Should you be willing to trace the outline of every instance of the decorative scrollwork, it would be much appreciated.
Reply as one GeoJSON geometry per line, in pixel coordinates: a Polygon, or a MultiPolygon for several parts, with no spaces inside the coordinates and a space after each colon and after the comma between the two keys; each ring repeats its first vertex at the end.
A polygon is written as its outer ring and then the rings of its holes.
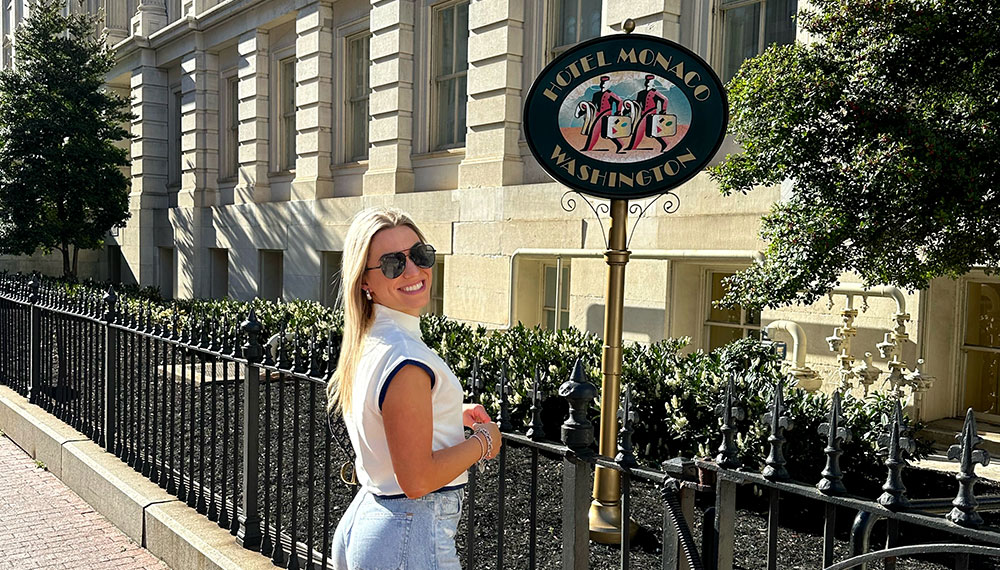
{"type": "Polygon", "coordinates": [[[680,200],[678,195],[672,191],[669,190],[662,195],[665,199],[662,205],[664,213],[669,214],[675,213],[680,208],[680,200]]]}
{"type": "Polygon", "coordinates": [[[659,200],[660,196],[658,195],[644,204],[634,202],[629,204],[628,209],[629,215],[636,216],[632,222],[632,226],[626,245],[626,249],[628,249],[634,235],[636,229],[640,221],[650,207],[659,200]]]}
{"type": "Polygon", "coordinates": [[[560,204],[564,211],[569,212],[575,211],[577,204],[577,197],[584,201],[592,211],[600,226],[606,249],[608,248],[608,238],[606,229],[601,218],[602,215],[606,216],[610,214],[610,206],[608,202],[603,202],[593,201],[578,192],[570,190],[564,193],[560,200],[560,204]]]}

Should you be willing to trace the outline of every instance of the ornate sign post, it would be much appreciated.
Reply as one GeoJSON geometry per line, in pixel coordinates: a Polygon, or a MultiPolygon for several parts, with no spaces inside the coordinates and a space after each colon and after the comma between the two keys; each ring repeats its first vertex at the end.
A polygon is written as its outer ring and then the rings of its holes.
{"type": "MultiPolygon", "coordinates": [[[[708,64],[689,50],[671,41],[647,35],[632,35],[634,22],[625,20],[625,34],[598,38],[581,43],[564,52],[541,71],[527,94],[523,120],[526,139],[532,153],[549,175],[576,192],[610,200],[610,228],[605,259],[608,264],[602,364],[601,421],[598,453],[610,457],[615,456],[622,359],[622,339],[625,266],[629,258],[626,230],[630,199],[662,195],[693,177],[713,158],[723,139],[728,121],[728,105],[723,86],[708,64]]],[[[621,527],[620,478],[616,472],[598,466],[590,515],[591,538],[602,543],[618,543],[621,527]]]]}

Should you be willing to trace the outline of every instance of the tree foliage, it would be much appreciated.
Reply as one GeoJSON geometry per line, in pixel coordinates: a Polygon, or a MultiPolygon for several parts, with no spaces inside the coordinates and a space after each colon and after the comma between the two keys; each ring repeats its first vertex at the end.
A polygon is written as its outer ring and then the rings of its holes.
{"type": "Polygon", "coordinates": [[[762,55],[746,62],[728,86],[731,105],[730,130],[745,152],[730,156],[711,172],[726,195],[791,180],[794,191],[777,203],[763,220],[761,235],[768,244],[763,261],[732,277],[725,302],[754,306],[778,306],[795,302],[812,302],[835,284],[843,272],[855,273],[868,285],[889,284],[912,290],[925,288],[935,276],[959,276],[980,265],[993,272],[1000,264],[1000,81],[1000,0],[811,0],[812,10],[799,14],[800,22],[815,42],[768,48],[762,55]]]}
{"type": "Polygon", "coordinates": [[[62,251],[64,274],[75,275],[78,249],[100,248],[109,229],[123,226],[128,218],[128,180],[119,168],[129,165],[129,151],[114,144],[131,137],[125,127],[132,117],[124,99],[103,89],[105,77],[114,64],[114,55],[96,33],[97,17],[85,14],[63,15],[61,0],[37,0],[15,34],[15,66],[0,73],[0,253],[31,254],[40,249],[46,253],[56,250],[62,251]]]}

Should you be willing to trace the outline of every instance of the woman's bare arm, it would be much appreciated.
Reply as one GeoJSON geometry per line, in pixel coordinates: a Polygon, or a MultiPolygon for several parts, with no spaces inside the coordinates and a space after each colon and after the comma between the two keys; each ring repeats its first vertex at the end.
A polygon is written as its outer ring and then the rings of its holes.
{"type": "MultiPolygon", "coordinates": [[[[431,398],[431,379],[427,372],[416,366],[408,365],[398,371],[387,389],[382,408],[383,423],[396,480],[408,498],[419,498],[446,485],[465,471],[481,457],[482,447],[477,439],[470,438],[457,445],[436,451],[431,451],[433,431],[433,414],[431,398]]],[[[500,451],[501,437],[495,423],[481,424],[490,431],[493,441],[488,457],[493,457],[500,451]]]]}

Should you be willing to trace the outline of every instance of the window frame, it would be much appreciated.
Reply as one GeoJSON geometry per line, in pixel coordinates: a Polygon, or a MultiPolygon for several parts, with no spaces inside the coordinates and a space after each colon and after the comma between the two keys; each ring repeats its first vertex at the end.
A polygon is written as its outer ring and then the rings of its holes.
{"type": "MultiPolygon", "coordinates": [[[[956,400],[953,404],[953,413],[961,413],[966,409],[969,402],[969,383],[968,378],[970,353],[991,354],[996,354],[1000,351],[997,347],[979,344],[968,343],[969,325],[968,315],[969,293],[969,286],[975,284],[1000,286],[1000,278],[976,270],[963,276],[956,284],[958,288],[956,315],[958,322],[955,328],[955,341],[952,346],[957,346],[956,369],[956,380],[959,384],[955,392],[956,400]]],[[[989,421],[995,421],[1000,418],[1000,414],[992,412],[983,412],[976,410],[977,418],[989,421]]]]}
{"type": "Polygon", "coordinates": [[[603,25],[603,2],[599,2],[601,9],[601,20],[602,24],[599,27],[597,36],[581,37],[582,27],[580,24],[580,14],[582,10],[582,0],[575,0],[577,24],[576,30],[575,39],[567,43],[556,45],[555,41],[556,35],[556,27],[561,19],[557,17],[556,11],[560,4],[559,0],[547,0],[545,10],[546,17],[545,38],[545,48],[543,64],[544,65],[550,62],[577,43],[596,37],[600,37],[603,25]]]}
{"type": "MultiPolygon", "coordinates": [[[[471,0],[460,0],[434,5],[430,15],[429,36],[431,43],[431,57],[429,77],[429,88],[430,118],[428,137],[431,151],[442,151],[454,148],[460,148],[466,146],[467,117],[468,85],[467,81],[469,65],[468,48],[469,35],[468,22],[468,11],[471,7],[471,0]],[[464,69],[457,70],[457,56],[460,43],[456,32],[452,55],[453,69],[449,74],[440,74],[439,71],[442,60],[443,41],[443,32],[439,27],[439,19],[444,11],[455,10],[462,5],[466,6],[465,54],[464,69]],[[443,83],[456,80],[455,89],[462,78],[466,81],[464,93],[456,93],[456,106],[453,110],[455,129],[453,133],[454,140],[440,141],[440,131],[435,125],[440,125],[443,118],[439,116],[439,105],[443,83]]],[[[457,17],[453,21],[453,31],[458,32],[457,17]]]]}
{"type": "Polygon", "coordinates": [[[540,266],[542,289],[539,296],[539,321],[540,327],[546,330],[559,330],[568,328],[570,324],[570,306],[571,302],[570,287],[572,276],[571,263],[564,259],[561,264],[557,261],[541,261],[540,266]],[[546,294],[549,282],[548,277],[548,271],[551,267],[556,272],[555,295],[556,305],[550,306],[546,305],[546,294]],[[553,327],[549,328],[547,318],[549,312],[554,313],[553,327]],[[563,292],[565,292],[566,302],[564,307],[561,302],[563,292]],[[560,264],[564,275],[560,278],[558,274],[560,264]],[[564,313],[565,323],[561,318],[564,313]]]}
{"type": "Polygon", "coordinates": [[[277,172],[294,172],[296,167],[296,140],[297,132],[295,123],[297,110],[296,101],[297,79],[296,80],[297,58],[294,54],[275,57],[277,70],[276,76],[275,103],[278,136],[276,137],[276,158],[277,172]],[[289,137],[289,125],[291,129],[291,136],[289,137]],[[291,81],[289,85],[289,74],[291,81]]]}
{"type": "Polygon", "coordinates": [[[223,181],[232,181],[238,178],[240,164],[239,157],[239,78],[235,68],[223,72],[221,77],[224,88],[223,96],[219,98],[221,104],[220,113],[220,160],[219,179],[223,181]]]}
{"type": "Polygon", "coordinates": [[[741,330],[741,338],[746,338],[755,332],[758,338],[762,329],[760,311],[757,311],[756,323],[750,322],[749,314],[753,312],[741,306],[739,308],[740,314],[738,323],[712,320],[712,304],[715,300],[713,293],[713,280],[715,275],[720,274],[731,275],[735,273],[737,269],[709,268],[704,271],[705,284],[703,288],[704,294],[702,326],[703,332],[703,346],[706,351],[712,350],[711,341],[711,331],[712,327],[741,330]]]}
{"type": "MultiPolygon", "coordinates": [[[[753,57],[762,53],[767,47],[766,40],[767,20],[767,4],[783,0],[715,0],[712,12],[716,15],[715,20],[715,28],[717,32],[713,50],[716,55],[712,59],[715,67],[724,83],[728,82],[730,78],[725,77],[727,60],[726,55],[727,49],[726,20],[727,12],[755,5],[760,6],[758,27],[756,31],[757,47],[753,57]]],[[[796,15],[794,27],[797,31],[797,14],[800,8],[799,4],[800,0],[794,0],[796,4],[795,11],[796,15]]],[[[734,74],[742,64],[748,58],[744,58],[734,67],[734,74]]],[[[792,42],[796,39],[793,33],[792,42]]]]}
{"type": "Polygon", "coordinates": [[[371,83],[370,79],[371,67],[370,42],[373,35],[366,20],[362,29],[349,31],[344,37],[343,77],[345,78],[343,90],[343,108],[345,120],[342,134],[343,154],[343,162],[362,162],[369,158],[370,140],[368,126],[371,118],[369,104],[371,89],[371,83]],[[363,52],[366,64],[363,73],[364,94],[351,93],[351,85],[357,84],[358,77],[352,75],[354,70],[354,55],[352,51],[352,45],[365,45],[363,52]],[[366,121],[362,130],[364,134],[363,153],[353,147],[352,133],[355,132],[354,113],[360,105],[364,105],[366,121]]]}

